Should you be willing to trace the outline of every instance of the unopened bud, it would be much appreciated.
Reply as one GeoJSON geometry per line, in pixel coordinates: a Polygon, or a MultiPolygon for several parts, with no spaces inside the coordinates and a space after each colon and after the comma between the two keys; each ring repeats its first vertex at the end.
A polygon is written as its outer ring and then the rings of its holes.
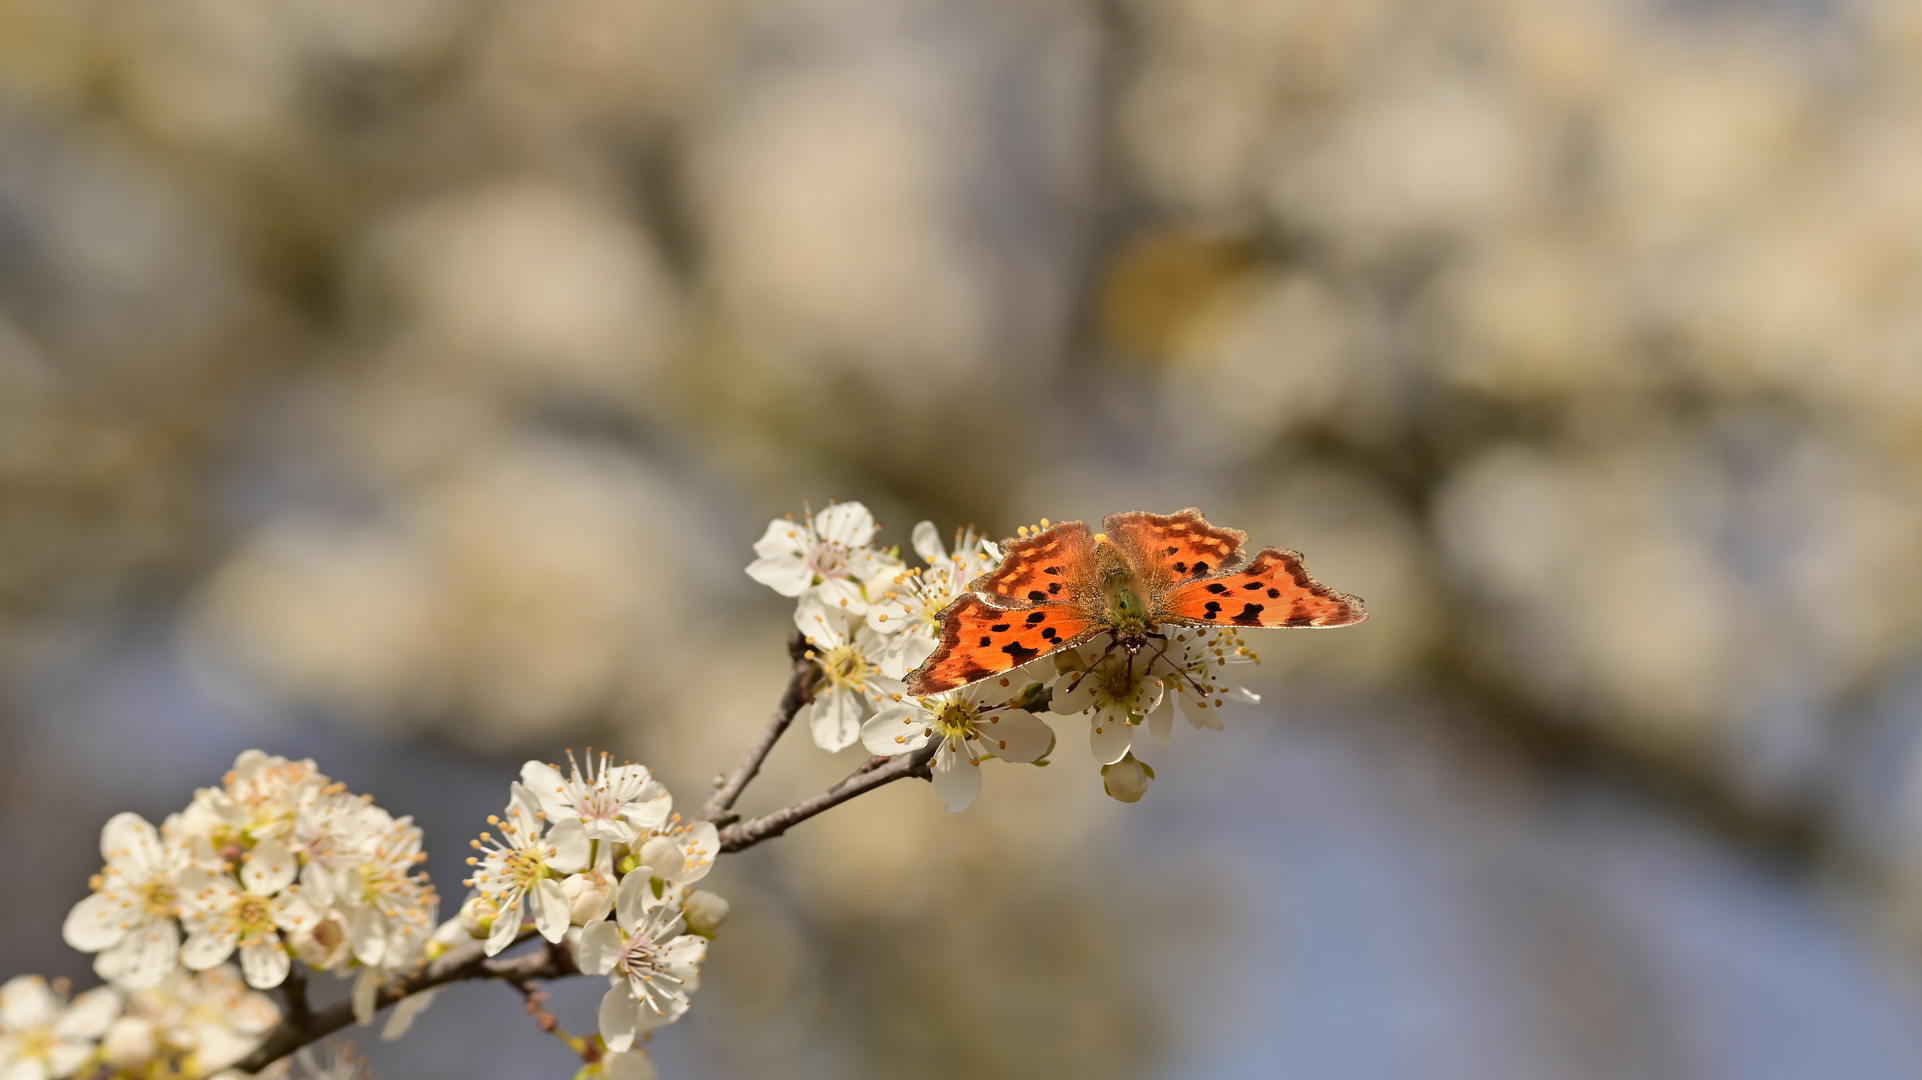
{"type": "Polygon", "coordinates": [[[1129,803],[1139,801],[1145,794],[1154,775],[1152,768],[1139,760],[1130,752],[1122,760],[1102,767],[1101,772],[1105,792],[1116,800],[1129,803]]]}
{"type": "Polygon", "coordinates": [[[468,898],[460,908],[459,917],[461,924],[471,937],[482,938],[487,936],[491,930],[494,919],[498,913],[498,908],[495,903],[479,895],[475,895],[468,898]]]}
{"type": "Polygon", "coordinates": [[[570,902],[571,921],[577,925],[585,926],[604,919],[612,909],[615,891],[613,875],[599,870],[571,875],[561,882],[561,889],[570,902]]]}
{"type": "Polygon", "coordinates": [[[297,957],[315,970],[328,970],[345,962],[349,956],[349,939],[345,925],[336,917],[330,916],[308,929],[291,935],[291,944],[297,957]]]}
{"type": "Polygon", "coordinates": [[[157,1032],[152,1022],[141,1017],[123,1016],[112,1023],[102,1040],[101,1049],[106,1060],[115,1070],[131,1072],[139,1070],[153,1060],[159,1051],[157,1032]]]}
{"type": "Polygon", "coordinates": [[[686,897],[681,905],[687,926],[690,931],[703,937],[712,938],[726,919],[730,910],[729,902],[724,898],[707,890],[695,890],[686,897]]]}

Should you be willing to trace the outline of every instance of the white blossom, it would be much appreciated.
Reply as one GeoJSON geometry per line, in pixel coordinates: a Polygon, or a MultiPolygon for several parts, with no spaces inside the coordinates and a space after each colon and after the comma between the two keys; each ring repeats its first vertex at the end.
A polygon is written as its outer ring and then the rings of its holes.
{"type": "Polygon", "coordinates": [[[111,818],[102,829],[100,847],[107,865],[93,880],[94,892],[71,910],[63,926],[63,939],[76,950],[98,953],[94,968],[101,977],[127,988],[151,987],[166,977],[176,964],[180,939],[180,875],[214,861],[206,846],[179,839],[170,818],[166,835],[136,814],[122,813],[111,818]]]}
{"type": "Polygon", "coordinates": [[[983,680],[945,694],[908,700],[878,713],[862,727],[865,748],[877,756],[891,756],[920,750],[932,740],[939,740],[931,761],[933,786],[949,812],[965,810],[978,796],[981,786],[979,764],[990,756],[1027,764],[1041,760],[1053,749],[1055,738],[1052,728],[1029,712],[1009,705],[1008,696],[1016,684],[1009,678],[983,680]]]}
{"type": "Polygon", "coordinates": [[[232,769],[224,776],[222,787],[200,789],[182,820],[193,831],[206,830],[217,851],[233,844],[248,845],[281,836],[293,828],[298,807],[316,792],[331,785],[329,778],[319,772],[311,759],[292,760],[251,749],[239,755],[232,769]]]}
{"type": "Polygon", "coordinates": [[[1162,701],[1163,683],[1150,675],[1150,659],[1140,655],[1131,657],[1117,649],[1098,657],[1090,668],[1085,657],[1073,650],[1060,661],[1070,670],[1054,687],[1050,708],[1059,715],[1084,715],[1090,722],[1090,747],[1099,764],[1107,765],[1120,761],[1132,746],[1133,730],[1162,701]]]}
{"type": "Polygon", "coordinates": [[[422,849],[422,833],[409,816],[396,819],[373,807],[376,812],[370,831],[362,837],[362,855],[349,875],[350,889],[333,894],[332,903],[344,916],[355,959],[370,967],[400,970],[410,962],[407,957],[421,949],[437,921],[438,893],[416,868],[426,857],[422,849]]]}
{"type": "Polygon", "coordinates": [[[753,549],[759,558],[746,569],[749,576],[785,596],[817,600],[825,606],[860,616],[868,609],[863,585],[887,567],[900,565],[896,559],[870,547],[877,528],[869,511],[859,502],[833,504],[818,515],[810,514],[801,522],[783,519],[773,520],[753,549]]]}
{"type": "Polygon", "coordinates": [[[610,767],[608,754],[602,753],[597,771],[591,752],[585,772],[570,750],[571,775],[564,776],[556,766],[529,760],[520,773],[524,784],[535,796],[551,822],[572,815],[580,820],[589,839],[624,844],[663,824],[672,808],[672,798],[645,766],[630,764],[610,767]]]}
{"type": "Polygon", "coordinates": [[[699,963],[704,959],[707,941],[698,935],[682,933],[684,922],[680,908],[670,900],[656,897],[647,874],[631,873],[623,878],[615,901],[615,921],[599,921],[582,930],[577,955],[583,972],[609,975],[611,986],[599,1009],[599,1031],[610,1051],[631,1050],[637,1034],[678,1019],[689,1006],[688,994],[698,987],[699,963]]]}
{"type": "Polygon", "coordinates": [[[666,829],[647,839],[638,849],[636,859],[650,874],[676,886],[689,885],[705,876],[719,852],[718,829],[711,823],[701,819],[682,823],[677,814],[672,824],[666,829]]]}
{"type": "Polygon", "coordinates": [[[1166,692],[1146,720],[1155,742],[1166,743],[1171,739],[1174,715],[1177,709],[1192,727],[1222,730],[1220,710],[1226,702],[1259,703],[1259,696],[1234,683],[1224,670],[1230,665],[1259,663],[1232,626],[1206,629],[1166,625],[1159,628],[1165,638],[1161,652],[1153,657],[1151,672],[1160,679],[1166,692]]]}
{"type": "Polygon", "coordinates": [[[524,905],[530,908],[540,934],[551,943],[563,938],[571,921],[571,905],[559,881],[588,865],[591,847],[580,819],[568,816],[547,828],[535,797],[519,782],[512,784],[512,800],[506,810],[507,820],[490,816],[489,823],[502,830],[500,840],[485,832],[472,846],[484,853],[468,862],[477,868],[467,883],[497,907],[484,952],[494,956],[511,944],[520,930],[524,905]]]}
{"type": "Polygon", "coordinates": [[[860,738],[861,724],[876,703],[904,692],[905,685],[880,673],[870,653],[881,638],[852,616],[807,600],[797,613],[797,621],[806,636],[811,653],[823,671],[824,681],[816,691],[809,713],[810,731],[818,747],[837,752],[860,738]]]}
{"type": "Polygon", "coordinates": [[[96,988],[67,1003],[64,989],[58,991],[39,975],[25,975],[0,984],[0,1080],[58,1080],[75,1075],[97,1057],[97,1041],[105,1034],[122,1007],[118,992],[110,987],[96,988]]]}
{"type": "Polygon", "coordinates": [[[297,858],[276,840],[260,843],[242,862],[238,885],[230,876],[194,869],[181,874],[183,921],[190,934],[180,952],[181,963],[194,971],[218,966],[238,951],[242,970],[249,985],[265,990],[282,984],[292,964],[280,932],[307,930],[320,920],[320,912],[296,890],[289,890],[297,875],[297,858]]]}
{"type": "Polygon", "coordinates": [[[971,528],[957,535],[952,555],[942,547],[937,528],[926,520],[913,529],[913,548],[928,565],[923,569],[897,572],[891,581],[885,582],[867,611],[866,625],[885,639],[877,654],[877,663],[884,676],[902,680],[937,648],[942,632],[940,613],[978,577],[998,567],[1003,559],[998,547],[975,534],[971,528]]]}
{"type": "Polygon", "coordinates": [[[151,1022],[162,1043],[160,1057],[175,1064],[161,1075],[204,1076],[222,1071],[257,1047],[262,1036],[280,1021],[280,1012],[271,999],[248,988],[236,968],[229,964],[194,973],[178,968],[159,985],[130,993],[126,1003],[127,1015],[151,1022]]]}

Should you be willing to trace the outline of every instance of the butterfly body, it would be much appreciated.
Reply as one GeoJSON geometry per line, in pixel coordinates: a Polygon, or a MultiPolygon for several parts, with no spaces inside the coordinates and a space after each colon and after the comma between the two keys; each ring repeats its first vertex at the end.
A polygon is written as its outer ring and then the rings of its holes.
{"type": "Polygon", "coordinates": [[[1211,526],[1195,508],[1169,516],[1137,511],[1107,516],[1098,534],[1077,520],[1004,542],[1003,565],[971,582],[966,592],[941,613],[944,634],[934,653],[908,677],[910,693],[937,694],[1104,635],[1130,656],[1154,647],[1160,626],[1327,627],[1353,624],[1367,618],[1359,599],[1323,587],[1308,576],[1297,553],[1270,548],[1244,558],[1245,533],[1211,526]]]}

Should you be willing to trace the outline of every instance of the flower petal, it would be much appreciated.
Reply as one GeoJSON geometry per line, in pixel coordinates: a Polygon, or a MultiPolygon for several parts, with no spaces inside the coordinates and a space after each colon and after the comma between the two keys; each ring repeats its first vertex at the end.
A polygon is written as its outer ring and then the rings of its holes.
{"type": "Polygon", "coordinates": [[[298,870],[298,863],[293,853],[277,840],[266,840],[257,845],[241,868],[240,878],[248,890],[260,896],[272,896],[293,882],[298,870]]]}
{"type": "Polygon", "coordinates": [[[103,827],[101,835],[101,849],[103,857],[110,866],[131,870],[151,871],[165,865],[164,849],[157,830],[140,815],[129,812],[123,812],[113,816],[103,827]]]}
{"type": "Polygon", "coordinates": [[[1090,719],[1090,747],[1099,764],[1111,764],[1120,760],[1127,754],[1132,744],[1133,728],[1122,718],[1103,710],[1097,710],[1090,719]]]}
{"type": "Polygon", "coordinates": [[[243,974],[248,984],[258,989],[271,989],[284,983],[292,963],[277,934],[270,933],[250,938],[241,944],[238,951],[243,974]]]}
{"type": "Polygon", "coordinates": [[[773,589],[781,596],[797,597],[807,590],[813,579],[813,574],[806,566],[800,555],[782,554],[778,556],[759,558],[745,569],[752,579],[773,589]]]}
{"type": "Polygon", "coordinates": [[[172,919],[153,919],[136,928],[115,948],[102,952],[96,961],[96,972],[120,986],[130,989],[143,989],[156,986],[174,971],[180,951],[180,929],[172,919]]]}
{"type": "Polygon", "coordinates": [[[603,1059],[602,1074],[605,1080],[658,1080],[659,1072],[648,1054],[640,1049],[623,1052],[611,1052],[603,1059]]]}
{"type": "Polygon", "coordinates": [[[941,798],[947,811],[952,813],[966,810],[979,794],[981,787],[980,768],[965,751],[956,751],[950,743],[944,740],[935,753],[932,764],[932,778],[935,791],[941,798]]]}
{"type": "Polygon", "coordinates": [[[533,891],[535,918],[539,932],[549,942],[560,942],[571,923],[571,904],[558,879],[544,878],[537,882],[533,891]]]}
{"type": "Polygon", "coordinates": [[[603,1040],[610,1051],[623,1052],[632,1048],[637,1031],[641,1006],[624,982],[612,987],[602,999],[598,1012],[598,1027],[603,1040]]]}
{"type": "Polygon", "coordinates": [[[995,709],[982,714],[976,726],[979,737],[991,753],[1004,760],[1023,763],[1032,762],[1044,756],[1055,743],[1055,734],[1050,726],[1032,713],[1019,709],[995,709]]]}
{"type": "MultiPolygon", "coordinates": [[[[648,906],[646,902],[652,896],[651,879],[654,868],[649,864],[649,872],[633,871],[624,876],[617,887],[615,902],[615,913],[622,933],[632,934],[644,919],[648,906]]],[[[656,855],[666,862],[670,856],[656,855]]],[[[646,864],[646,854],[641,858],[646,864]]]]}
{"type": "Polygon", "coordinates": [[[867,720],[861,727],[861,738],[864,746],[872,755],[889,756],[912,752],[924,746],[928,737],[928,724],[926,711],[910,706],[896,706],[882,711],[867,720]]]}
{"type": "Polygon", "coordinates": [[[690,884],[706,875],[719,851],[718,829],[709,821],[695,821],[687,826],[675,841],[683,854],[683,861],[662,874],[665,879],[676,884],[690,884]]]}
{"type": "Polygon", "coordinates": [[[825,608],[841,610],[852,616],[866,616],[867,603],[858,582],[848,578],[831,578],[822,581],[815,589],[815,593],[825,608]]]}
{"type": "Polygon", "coordinates": [[[119,1016],[122,1006],[121,994],[112,987],[97,987],[74,998],[66,1012],[54,1027],[54,1035],[64,1039],[97,1039],[104,1035],[111,1024],[119,1016]]]}
{"type": "Polygon", "coordinates": [[[833,504],[812,518],[816,536],[851,550],[866,546],[874,537],[877,528],[870,511],[859,501],[833,504]]]}
{"type": "Polygon", "coordinates": [[[584,927],[576,948],[577,964],[585,974],[604,975],[613,970],[623,944],[622,934],[613,922],[603,920],[584,927]]]}
{"type": "Polygon", "coordinates": [[[833,687],[817,696],[810,713],[810,730],[817,747],[836,753],[860,738],[862,716],[867,702],[859,693],[842,687],[833,687]]]}
{"type": "Polygon", "coordinates": [[[1151,736],[1156,743],[1167,744],[1171,742],[1174,716],[1174,700],[1179,694],[1167,693],[1155,708],[1147,714],[1147,723],[1151,736]]]}
{"type": "Polygon", "coordinates": [[[224,962],[231,956],[238,942],[238,933],[230,927],[222,924],[210,924],[189,935],[184,946],[179,951],[179,961],[188,968],[197,971],[211,968],[224,962]]]}
{"type": "Polygon", "coordinates": [[[577,872],[589,865],[592,847],[584,827],[578,818],[569,816],[553,824],[546,838],[547,842],[553,846],[554,852],[547,860],[547,865],[562,874],[577,872]]]}
{"type": "Polygon", "coordinates": [[[931,521],[923,520],[914,527],[911,536],[912,548],[923,561],[932,566],[948,561],[948,556],[942,543],[939,531],[931,521]]]}
{"type": "Polygon", "coordinates": [[[53,1022],[60,1010],[60,1001],[43,977],[35,975],[13,977],[0,987],[0,1028],[8,1028],[16,1031],[43,1027],[53,1022]]]}
{"type": "Polygon", "coordinates": [[[522,897],[516,896],[512,904],[504,906],[495,917],[491,930],[484,946],[484,955],[495,956],[513,943],[520,930],[522,922],[522,897]]]}
{"type": "Polygon", "coordinates": [[[133,899],[119,892],[101,891],[88,896],[72,908],[63,924],[62,937],[70,947],[83,952],[98,952],[118,944],[127,934],[127,915],[133,899]]]}
{"type": "Polygon", "coordinates": [[[805,556],[809,541],[805,526],[788,519],[773,519],[760,539],[754,543],[753,549],[757,555],[766,558],[784,554],[794,556],[797,560],[805,556]]]}
{"type": "Polygon", "coordinates": [[[525,762],[521,771],[521,781],[530,791],[550,818],[557,819],[568,814],[568,807],[560,797],[565,785],[564,776],[552,766],[535,760],[525,762]]]}
{"type": "Polygon", "coordinates": [[[395,1041],[403,1037],[411,1027],[415,1019],[431,1005],[440,989],[436,987],[417,992],[398,1001],[380,1035],[382,1042],[395,1041]]]}

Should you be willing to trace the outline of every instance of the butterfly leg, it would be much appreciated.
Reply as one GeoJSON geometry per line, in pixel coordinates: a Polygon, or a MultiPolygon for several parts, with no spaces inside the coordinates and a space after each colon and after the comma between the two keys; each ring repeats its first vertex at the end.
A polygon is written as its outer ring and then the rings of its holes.
{"type": "Polygon", "coordinates": [[[1196,680],[1191,673],[1175,665],[1166,656],[1166,650],[1167,635],[1156,632],[1150,632],[1143,635],[1144,637],[1159,640],[1163,645],[1155,646],[1158,657],[1167,662],[1167,666],[1174,671],[1192,687],[1199,696],[1206,697],[1209,691],[1196,680]]]}
{"type": "Polygon", "coordinates": [[[1068,692],[1072,692],[1087,675],[1095,669],[1119,644],[1119,640],[1111,636],[1111,643],[1087,668],[1077,674],[1067,687],[1068,692]]]}

